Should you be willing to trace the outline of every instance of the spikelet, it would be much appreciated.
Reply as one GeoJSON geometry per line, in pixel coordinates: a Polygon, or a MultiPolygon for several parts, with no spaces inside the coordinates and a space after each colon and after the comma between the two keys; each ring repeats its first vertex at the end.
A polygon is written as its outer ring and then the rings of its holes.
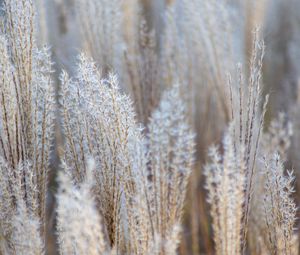
{"type": "Polygon", "coordinates": [[[230,88],[231,114],[231,118],[233,122],[233,133],[235,150],[244,151],[242,156],[245,163],[245,184],[243,216],[241,231],[242,231],[242,238],[243,246],[242,253],[244,253],[246,248],[247,235],[248,231],[248,225],[253,189],[257,158],[258,156],[264,122],[264,119],[267,108],[268,100],[268,94],[263,102],[262,109],[260,109],[261,101],[261,93],[262,87],[261,83],[263,58],[264,54],[264,43],[258,36],[258,31],[255,31],[254,36],[252,55],[250,62],[249,74],[247,79],[244,78],[242,68],[240,64],[237,67],[237,75],[234,80],[229,74],[228,81],[228,87],[230,88]]]}
{"type": "Polygon", "coordinates": [[[148,127],[149,132],[148,137],[149,157],[149,177],[152,181],[149,183],[150,189],[149,196],[149,200],[151,204],[151,215],[155,233],[159,234],[162,239],[165,239],[167,232],[171,230],[177,223],[181,221],[187,183],[192,169],[194,152],[194,135],[189,126],[187,119],[186,106],[179,96],[179,86],[176,85],[164,93],[158,108],[153,113],[150,119],[148,127]]]}
{"type": "Polygon", "coordinates": [[[241,254],[242,242],[242,228],[243,206],[245,199],[244,195],[246,172],[246,168],[245,161],[243,157],[243,150],[236,150],[234,140],[233,126],[231,125],[224,138],[223,143],[223,148],[224,152],[222,156],[216,147],[211,147],[209,153],[210,163],[206,165],[205,169],[206,181],[206,187],[208,191],[208,201],[211,206],[211,214],[213,222],[214,238],[216,254],[241,254]]]}
{"type": "Polygon", "coordinates": [[[157,109],[153,113],[149,121],[148,132],[146,138],[136,136],[137,140],[130,144],[135,146],[133,150],[132,161],[133,171],[131,188],[127,189],[125,184],[127,207],[128,226],[130,234],[129,253],[134,254],[172,254],[176,253],[180,237],[180,225],[185,197],[187,182],[192,168],[194,149],[194,135],[187,121],[186,106],[182,101],[179,95],[179,86],[174,86],[163,94],[161,101],[157,109]]]}
{"type": "MultiPolygon", "coordinates": [[[[66,145],[63,154],[64,159],[70,167],[68,171],[75,184],[79,185],[83,181],[87,170],[86,159],[92,156],[96,161],[96,166],[94,171],[95,183],[92,190],[97,202],[97,207],[104,220],[104,225],[107,230],[111,247],[115,248],[117,252],[133,254],[145,254],[153,241],[154,236],[158,235],[164,241],[173,227],[179,223],[181,219],[187,182],[192,167],[194,148],[193,135],[186,119],[186,107],[180,98],[178,85],[165,92],[159,107],[153,114],[148,127],[149,133],[144,139],[141,128],[135,123],[135,116],[131,101],[127,96],[123,95],[119,89],[116,77],[111,75],[106,79],[101,78],[101,74],[94,63],[83,55],[80,55],[76,76],[71,80],[65,72],[61,75],[62,91],[60,99],[66,145]],[[158,189],[162,190],[161,194],[156,193],[158,189]]],[[[174,240],[178,243],[179,236],[170,235],[174,240]]]]}
{"type": "Polygon", "coordinates": [[[263,159],[264,165],[262,172],[265,177],[264,189],[265,188],[261,203],[264,213],[264,218],[266,226],[268,238],[268,249],[271,254],[294,254],[295,248],[294,249],[295,243],[294,228],[296,219],[297,207],[292,197],[291,197],[294,192],[293,184],[294,180],[293,172],[287,171],[287,174],[284,173],[283,163],[280,158],[279,154],[272,154],[274,155],[267,156],[263,159]]]}
{"type": "Polygon", "coordinates": [[[69,79],[66,73],[62,73],[61,113],[62,111],[64,132],[66,139],[66,147],[64,153],[64,157],[69,167],[76,184],[81,182],[86,170],[86,159],[91,155],[96,161],[95,177],[96,181],[94,190],[96,199],[100,212],[104,219],[112,246],[121,239],[122,228],[120,226],[121,194],[124,190],[121,186],[131,174],[132,168],[132,161],[129,143],[137,136],[140,131],[134,120],[134,113],[131,100],[120,92],[117,79],[114,75],[110,75],[107,79],[103,79],[95,64],[83,55],[80,54],[77,75],[74,79],[69,79]]]}
{"type": "MultiPolygon", "coordinates": [[[[264,162],[258,161],[255,166],[258,170],[254,177],[254,181],[253,198],[251,203],[250,220],[250,233],[249,233],[251,250],[254,250],[258,253],[263,253],[263,251],[267,250],[268,242],[267,226],[266,226],[264,218],[264,209],[261,203],[265,194],[265,181],[266,176],[261,173],[260,169],[264,168],[263,163],[264,162]]],[[[267,132],[263,133],[261,141],[260,151],[260,155],[271,155],[275,153],[279,154],[281,159],[284,160],[287,158],[287,153],[291,143],[291,138],[293,131],[291,122],[286,119],[286,114],[280,113],[277,119],[272,120],[268,128],[267,132]]]]}
{"type": "MultiPolygon", "coordinates": [[[[0,223],[1,235],[3,238],[0,242],[9,249],[11,253],[13,250],[20,251],[16,254],[42,254],[43,248],[43,242],[40,235],[40,223],[38,194],[36,176],[32,170],[32,165],[28,162],[24,163],[20,163],[18,167],[13,171],[5,161],[1,157],[0,162],[0,192],[2,199],[0,203],[0,223]],[[30,238],[28,241],[25,237],[30,233],[30,238]]],[[[3,251],[4,254],[7,254],[3,251]]]]}
{"type": "Polygon", "coordinates": [[[39,222],[38,217],[29,213],[28,212],[23,202],[24,201],[19,201],[17,211],[12,220],[13,231],[12,238],[14,245],[14,250],[15,254],[22,255],[39,255],[43,254],[44,249],[39,230],[40,226],[39,222]]]}
{"type": "MultiPolygon", "coordinates": [[[[46,221],[45,217],[47,174],[53,133],[54,93],[51,78],[51,64],[49,49],[45,48],[39,50],[36,46],[34,38],[35,34],[35,27],[34,23],[35,13],[33,4],[31,0],[18,1],[12,0],[4,0],[4,18],[0,33],[0,50],[1,54],[0,63],[1,80],[0,85],[0,138],[1,176],[6,180],[10,180],[4,187],[5,192],[15,189],[17,192],[5,197],[3,203],[7,203],[6,213],[8,218],[3,220],[10,222],[11,229],[14,215],[18,215],[16,219],[22,218],[21,211],[33,218],[39,223],[37,227],[41,234],[40,238],[44,244],[45,225],[46,221]]],[[[12,248],[16,239],[10,239],[13,235],[7,236],[6,229],[1,229],[1,235],[5,235],[6,242],[11,243],[12,248]]],[[[2,224],[7,225],[6,221],[2,224]]]]}
{"type": "MultiPolygon", "coordinates": [[[[107,253],[107,248],[101,224],[101,218],[97,211],[91,190],[93,185],[93,173],[92,164],[87,169],[87,176],[83,183],[76,187],[72,182],[66,173],[61,172],[59,177],[60,183],[60,189],[57,197],[58,201],[58,207],[57,211],[58,215],[58,227],[57,225],[60,251],[60,254],[77,254],[98,255],[107,253]]],[[[65,172],[67,166],[64,163],[65,172]]]]}

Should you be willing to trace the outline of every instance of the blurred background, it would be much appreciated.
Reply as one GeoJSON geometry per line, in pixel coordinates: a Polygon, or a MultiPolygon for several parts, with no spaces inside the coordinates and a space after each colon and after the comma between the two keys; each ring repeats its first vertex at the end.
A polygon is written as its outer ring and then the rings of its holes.
{"type": "MultiPolygon", "coordinates": [[[[259,34],[264,40],[266,46],[263,69],[263,93],[270,93],[270,101],[267,114],[266,125],[281,112],[285,112],[285,118],[293,123],[293,135],[288,158],[286,165],[294,169],[297,176],[297,191],[300,187],[300,48],[300,0],[137,0],[32,0],[36,2],[38,30],[36,36],[37,45],[50,45],[53,58],[54,77],[59,95],[59,75],[63,69],[71,74],[75,72],[76,57],[82,51],[91,56],[97,63],[105,74],[113,71],[119,76],[122,88],[130,94],[135,104],[139,121],[145,124],[152,110],[156,105],[163,90],[176,82],[181,83],[182,95],[189,105],[190,119],[197,134],[197,158],[193,175],[190,180],[189,190],[186,205],[182,239],[179,250],[179,254],[213,254],[212,232],[208,206],[205,200],[204,179],[202,171],[209,145],[220,142],[228,120],[229,109],[227,79],[227,74],[236,75],[237,64],[241,63],[246,78],[252,49],[253,31],[259,27],[259,34]]],[[[48,235],[47,254],[56,254],[55,227],[55,214],[56,170],[59,164],[58,159],[59,146],[63,146],[63,140],[61,136],[58,115],[56,142],[56,152],[53,156],[48,207],[48,235]]],[[[295,196],[299,205],[300,193],[296,192],[295,196]]]]}

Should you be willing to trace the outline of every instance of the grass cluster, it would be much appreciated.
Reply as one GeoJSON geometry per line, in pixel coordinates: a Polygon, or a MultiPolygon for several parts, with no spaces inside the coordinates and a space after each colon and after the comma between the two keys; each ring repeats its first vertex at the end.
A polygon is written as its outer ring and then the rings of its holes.
{"type": "Polygon", "coordinates": [[[74,0],[3,0],[0,33],[0,254],[31,255],[51,254],[80,255],[128,254],[135,255],[212,254],[223,255],[254,254],[297,255],[299,243],[296,222],[297,217],[296,174],[286,169],[286,162],[298,162],[295,153],[298,140],[296,125],[299,102],[289,103],[286,112],[271,120],[267,110],[276,108],[263,89],[265,45],[258,26],[263,24],[263,11],[268,5],[267,1],[187,0],[168,1],[74,0]],[[55,15],[50,11],[54,4],[61,12],[55,15]],[[55,235],[55,250],[50,244],[55,235]],[[240,28],[234,25],[238,19],[241,23],[240,28]],[[156,9],[164,10],[158,16],[156,9]],[[77,47],[79,54],[71,51],[77,47]]]}

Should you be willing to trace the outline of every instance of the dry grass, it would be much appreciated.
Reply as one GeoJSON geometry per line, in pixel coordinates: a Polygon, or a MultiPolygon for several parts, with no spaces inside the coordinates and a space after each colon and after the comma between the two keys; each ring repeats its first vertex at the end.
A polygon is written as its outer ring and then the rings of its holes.
{"type": "MultiPolygon", "coordinates": [[[[299,103],[296,99],[296,82],[300,76],[295,64],[300,51],[296,46],[299,38],[296,32],[298,14],[277,1],[177,0],[167,1],[71,0],[4,0],[0,31],[0,254],[55,254],[50,236],[56,235],[58,254],[112,254],[152,255],[193,254],[257,254],[298,255],[297,204],[298,172],[285,170],[290,166],[300,166],[297,151],[299,140],[298,119],[299,103]],[[281,6],[291,16],[286,24],[289,30],[287,41],[268,38],[268,32],[286,28],[270,22],[269,16],[281,6]],[[278,101],[280,84],[289,87],[278,101]],[[51,160],[56,151],[58,156],[49,173],[51,160]],[[59,183],[48,183],[49,176],[54,176],[59,183]],[[262,37],[267,34],[267,51],[262,37]],[[282,64],[281,55],[286,56],[287,64],[282,64]],[[270,82],[275,80],[277,85],[270,89],[270,82]],[[281,78],[276,80],[276,71],[281,78]],[[280,53],[276,56],[274,48],[280,53]],[[51,49],[42,45],[49,44],[51,49]]],[[[291,0],[291,7],[297,4],[291,0]]]]}

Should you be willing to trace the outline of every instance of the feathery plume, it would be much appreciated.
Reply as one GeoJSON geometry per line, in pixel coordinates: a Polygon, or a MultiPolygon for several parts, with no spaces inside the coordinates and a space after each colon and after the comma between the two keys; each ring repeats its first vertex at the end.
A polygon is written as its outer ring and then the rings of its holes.
{"type": "Polygon", "coordinates": [[[206,185],[208,192],[208,201],[211,206],[211,214],[213,222],[214,239],[216,254],[241,254],[242,242],[242,229],[243,205],[245,201],[244,192],[245,188],[246,166],[242,149],[237,150],[235,146],[235,141],[233,125],[231,125],[224,138],[223,143],[223,155],[220,155],[219,150],[215,147],[211,147],[209,151],[209,157],[211,162],[205,167],[206,185]]]}
{"type": "Polygon", "coordinates": [[[294,248],[294,229],[297,210],[296,205],[291,196],[294,192],[293,184],[294,180],[293,172],[288,171],[285,176],[283,164],[278,153],[271,156],[267,156],[263,159],[264,165],[262,172],[265,177],[264,194],[261,204],[264,210],[264,216],[268,238],[268,246],[270,254],[283,254],[287,255],[298,254],[293,252],[294,248]]]}
{"type": "MultiPolygon", "coordinates": [[[[87,167],[86,178],[79,186],[80,187],[74,185],[69,177],[66,173],[60,172],[59,181],[60,179],[60,189],[57,197],[58,201],[57,218],[58,222],[57,224],[60,254],[82,254],[95,255],[106,254],[107,248],[101,224],[101,218],[96,208],[92,193],[93,183],[93,172],[92,165],[87,167]]],[[[68,167],[64,164],[64,168],[68,167]]],[[[64,171],[69,172],[65,168],[64,171]]]]}
{"type": "Polygon", "coordinates": [[[134,153],[130,151],[129,144],[132,139],[139,133],[139,129],[134,120],[134,113],[131,101],[127,96],[123,95],[120,91],[117,79],[114,75],[110,75],[107,79],[103,79],[95,64],[83,55],[80,55],[76,78],[70,79],[66,73],[63,73],[61,79],[62,83],[61,108],[63,119],[63,125],[66,142],[66,147],[64,153],[65,162],[70,166],[71,175],[77,184],[81,182],[86,170],[86,160],[90,155],[96,160],[95,179],[95,198],[101,214],[103,217],[109,236],[112,245],[122,246],[117,243],[121,238],[120,216],[121,210],[122,179],[126,180],[131,174],[132,163],[130,156],[134,153]]]}
{"type": "MultiPolygon", "coordinates": [[[[41,239],[44,243],[45,225],[46,190],[50,151],[53,137],[53,116],[55,100],[54,101],[53,85],[51,79],[52,65],[48,48],[37,49],[35,42],[35,28],[34,24],[35,14],[33,2],[29,0],[20,1],[12,0],[4,0],[4,18],[0,34],[0,50],[1,54],[0,63],[1,78],[0,83],[0,138],[1,176],[10,179],[5,192],[15,189],[21,194],[13,193],[2,202],[12,207],[7,211],[6,207],[9,224],[13,223],[12,216],[19,215],[16,219],[24,217],[20,213],[24,212],[38,220],[41,239]]],[[[14,240],[7,240],[12,237],[6,236],[6,241],[14,243],[14,240]]]]}

